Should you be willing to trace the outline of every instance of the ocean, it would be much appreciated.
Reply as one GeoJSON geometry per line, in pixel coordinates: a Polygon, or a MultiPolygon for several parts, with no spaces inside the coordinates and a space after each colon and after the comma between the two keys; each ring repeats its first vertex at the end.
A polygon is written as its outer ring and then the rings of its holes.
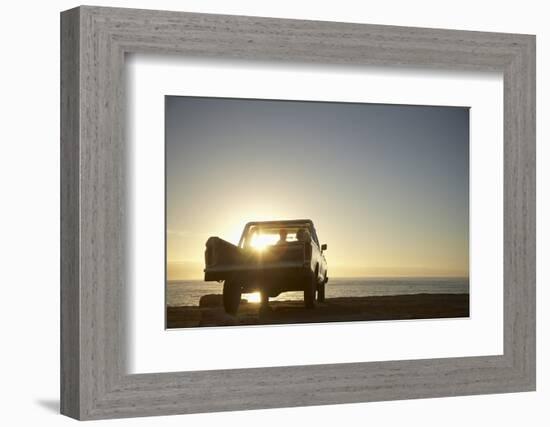
{"type": "MultiPolygon", "coordinates": [[[[330,278],[326,288],[326,298],[375,296],[431,293],[445,293],[460,294],[469,293],[469,278],[438,278],[430,277],[428,278],[330,278]]],[[[192,281],[169,281],[167,285],[167,306],[198,306],[200,297],[207,294],[221,294],[223,285],[217,282],[206,282],[199,280],[192,281]]],[[[270,301],[294,300],[303,300],[303,292],[285,292],[274,298],[270,298],[270,301]]],[[[259,294],[243,294],[243,298],[247,299],[251,302],[259,302],[259,294]]]]}

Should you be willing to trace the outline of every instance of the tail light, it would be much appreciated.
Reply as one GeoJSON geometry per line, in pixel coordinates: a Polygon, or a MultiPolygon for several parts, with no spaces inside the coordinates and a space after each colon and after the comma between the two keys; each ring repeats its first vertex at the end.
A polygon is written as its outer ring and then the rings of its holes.
{"type": "Polygon", "coordinates": [[[306,242],[304,246],[305,249],[304,250],[305,260],[311,260],[312,252],[312,247],[311,242],[306,242]]]}

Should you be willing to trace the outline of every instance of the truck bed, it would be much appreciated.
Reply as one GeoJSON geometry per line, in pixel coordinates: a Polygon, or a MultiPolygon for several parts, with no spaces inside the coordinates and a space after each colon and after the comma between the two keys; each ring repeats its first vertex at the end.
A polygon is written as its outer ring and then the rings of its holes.
{"type": "Polygon", "coordinates": [[[217,237],[210,237],[206,244],[205,260],[206,264],[205,272],[205,281],[218,281],[233,278],[237,275],[247,279],[251,276],[262,276],[266,274],[283,274],[302,269],[307,266],[306,257],[306,245],[301,242],[289,242],[279,245],[269,246],[261,251],[241,248],[217,237]]]}

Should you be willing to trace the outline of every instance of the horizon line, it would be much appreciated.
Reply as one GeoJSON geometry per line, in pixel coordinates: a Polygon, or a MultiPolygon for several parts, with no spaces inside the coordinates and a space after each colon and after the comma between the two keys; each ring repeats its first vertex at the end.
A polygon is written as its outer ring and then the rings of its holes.
{"type": "MultiPolygon", "coordinates": [[[[416,275],[403,275],[399,276],[391,275],[385,276],[329,276],[329,283],[331,279],[402,279],[406,278],[413,279],[469,279],[470,276],[453,275],[439,276],[434,275],[430,276],[416,275]]],[[[188,279],[166,279],[167,283],[171,282],[192,281],[198,281],[207,282],[200,278],[190,278],[188,279]]],[[[217,281],[207,281],[210,282],[219,282],[217,281]]],[[[220,284],[223,281],[219,281],[220,284]]]]}

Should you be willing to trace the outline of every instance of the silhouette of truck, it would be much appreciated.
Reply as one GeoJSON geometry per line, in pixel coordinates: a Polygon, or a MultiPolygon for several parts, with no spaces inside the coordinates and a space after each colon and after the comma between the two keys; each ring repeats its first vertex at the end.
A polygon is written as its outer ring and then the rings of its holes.
{"type": "Polygon", "coordinates": [[[277,297],[281,292],[294,291],[303,291],[305,307],[314,308],[316,299],[320,302],[325,301],[325,288],[328,280],[326,260],[323,253],[327,248],[326,244],[320,245],[313,222],[309,219],[295,220],[252,222],[246,224],[238,245],[234,245],[217,237],[211,237],[206,241],[204,281],[223,281],[223,304],[226,312],[235,315],[238,309],[242,293],[261,292],[261,309],[267,309],[269,297],[277,297]]]}

